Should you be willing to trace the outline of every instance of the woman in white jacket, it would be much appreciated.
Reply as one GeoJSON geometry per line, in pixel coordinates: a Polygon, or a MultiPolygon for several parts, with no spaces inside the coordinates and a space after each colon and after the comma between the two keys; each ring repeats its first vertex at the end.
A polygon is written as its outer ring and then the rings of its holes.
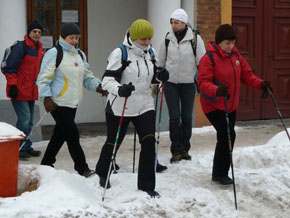
{"type": "MultiPolygon", "coordinates": [[[[127,61],[123,61],[121,48],[117,48],[111,53],[108,59],[108,64],[103,78],[102,85],[103,89],[109,93],[107,101],[106,110],[107,138],[100,155],[96,168],[96,173],[99,175],[101,187],[105,187],[106,180],[117,134],[117,132],[125,100],[127,97],[127,101],[121,128],[116,146],[120,146],[125,136],[130,120],[134,125],[139,137],[141,148],[138,171],[138,189],[146,192],[152,197],[158,197],[159,195],[155,190],[155,122],[154,101],[152,96],[151,83],[157,83],[156,78],[165,82],[168,78],[168,71],[156,67],[154,56],[155,52],[150,45],[151,38],[153,35],[153,27],[147,20],[141,19],[137,19],[131,26],[125,37],[123,44],[127,52],[127,61]]],[[[110,183],[108,183],[106,188],[110,188],[110,183]]]]}
{"type": "Polygon", "coordinates": [[[199,61],[205,53],[205,49],[203,40],[198,34],[194,34],[191,28],[187,26],[188,16],[186,12],[182,9],[177,9],[172,14],[170,18],[170,22],[172,29],[166,36],[166,40],[162,42],[159,55],[159,63],[161,67],[165,67],[169,73],[169,79],[165,84],[164,92],[169,113],[169,127],[170,133],[172,158],[170,160],[171,164],[177,162],[183,159],[187,160],[191,160],[191,157],[188,153],[190,146],[190,140],[192,133],[192,117],[196,88],[195,90],[194,79],[199,61]]]}
{"type": "Polygon", "coordinates": [[[53,134],[50,140],[42,160],[40,164],[45,165],[53,166],[56,160],[56,155],[66,140],[68,147],[71,156],[74,162],[74,169],[81,175],[87,177],[93,174],[94,171],[89,169],[85,156],[80,144],[79,137],[79,131],[74,121],[77,109],[84,93],[83,86],[89,90],[100,92],[104,95],[105,93],[101,88],[99,79],[95,77],[90,70],[84,53],[75,47],[79,44],[80,34],[80,29],[75,23],[67,23],[62,26],[61,35],[57,47],[50,49],[45,55],[42,62],[40,73],[37,80],[39,88],[40,96],[43,100],[44,106],[47,112],[50,112],[56,123],[53,134]],[[60,63],[55,63],[60,59],[60,63]]]}

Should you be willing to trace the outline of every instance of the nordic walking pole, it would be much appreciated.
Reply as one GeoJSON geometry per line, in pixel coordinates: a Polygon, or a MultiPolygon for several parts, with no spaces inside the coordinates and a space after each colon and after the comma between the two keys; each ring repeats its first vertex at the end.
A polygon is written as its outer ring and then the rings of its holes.
{"type": "Polygon", "coordinates": [[[48,113],[49,112],[45,112],[37,123],[32,129],[30,133],[25,139],[21,145],[19,149],[19,151],[20,151],[26,142],[38,127],[41,122],[42,122],[44,118],[48,113]]]}
{"type": "Polygon", "coordinates": [[[135,161],[136,147],[136,129],[134,129],[134,139],[133,154],[133,168],[132,173],[134,173],[135,169],[135,161]]]}
{"type": "MultiPolygon", "coordinates": [[[[158,98],[160,89],[159,91],[159,85],[157,85],[156,95],[155,110],[155,126],[156,124],[157,115],[158,105],[158,98]]],[[[157,156],[154,158],[156,158],[155,171],[156,171],[158,160],[157,161],[157,156]]]]}
{"type": "Polygon", "coordinates": [[[156,150],[156,155],[155,170],[155,172],[157,167],[158,153],[159,147],[160,131],[161,122],[162,112],[163,103],[164,87],[164,83],[162,83],[161,92],[160,107],[159,116],[157,136],[156,145],[157,143],[156,150]]]}
{"type": "Polygon", "coordinates": [[[127,98],[125,98],[124,104],[121,117],[120,116],[120,121],[119,126],[117,131],[117,135],[116,137],[113,151],[110,164],[107,176],[105,185],[103,194],[102,199],[103,202],[104,200],[106,191],[110,175],[110,173],[114,159],[115,159],[115,153],[117,145],[117,143],[118,141],[121,128],[124,115],[124,113],[126,106],[127,102],[127,98]]]}
{"type": "Polygon", "coordinates": [[[289,133],[287,129],[284,121],[282,117],[282,115],[279,109],[276,101],[271,90],[268,88],[267,89],[267,90],[270,95],[273,102],[275,108],[281,121],[287,135],[290,142],[290,138],[289,133]]]}
{"type": "Polygon", "coordinates": [[[235,205],[236,210],[237,210],[237,206],[236,191],[235,185],[234,170],[232,155],[232,147],[230,131],[230,126],[228,114],[227,103],[227,97],[224,97],[225,111],[227,126],[228,143],[229,149],[230,161],[232,174],[233,182],[233,189],[234,193],[235,205]]]}

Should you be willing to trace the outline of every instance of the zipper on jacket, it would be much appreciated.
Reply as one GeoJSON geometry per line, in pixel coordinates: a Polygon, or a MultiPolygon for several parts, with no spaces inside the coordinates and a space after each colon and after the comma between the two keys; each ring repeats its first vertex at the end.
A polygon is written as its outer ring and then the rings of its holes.
{"type": "Polygon", "coordinates": [[[144,59],[148,72],[148,77],[150,74],[148,64],[146,58],[145,60],[145,56],[144,59]]]}
{"type": "Polygon", "coordinates": [[[140,70],[138,61],[136,61],[138,70],[138,77],[140,77],[140,70]]]}
{"type": "Polygon", "coordinates": [[[231,108],[233,107],[235,99],[236,89],[236,72],[232,59],[232,54],[230,57],[231,62],[234,72],[235,83],[234,88],[235,86],[234,93],[233,102],[231,108]]]}

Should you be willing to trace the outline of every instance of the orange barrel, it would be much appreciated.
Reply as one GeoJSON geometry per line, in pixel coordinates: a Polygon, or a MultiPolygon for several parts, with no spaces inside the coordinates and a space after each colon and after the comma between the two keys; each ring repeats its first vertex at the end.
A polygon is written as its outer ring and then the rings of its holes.
{"type": "Polygon", "coordinates": [[[18,171],[19,149],[19,145],[20,141],[16,139],[11,139],[7,140],[0,140],[0,174],[1,172],[0,181],[0,197],[13,197],[17,195],[17,187],[18,171]]]}
{"type": "Polygon", "coordinates": [[[24,139],[24,134],[16,128],[6,123],[0,122],[0,197],[15,197],[17,194],[18,167],[19,155],[19,150],[20,140],[24,139]]]}

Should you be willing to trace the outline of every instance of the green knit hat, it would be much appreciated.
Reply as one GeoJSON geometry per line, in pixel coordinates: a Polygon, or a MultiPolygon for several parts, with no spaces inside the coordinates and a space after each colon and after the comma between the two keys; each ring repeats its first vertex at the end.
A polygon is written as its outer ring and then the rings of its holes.
{"type": "Polygon", "coordinates": [[[153,28],[152,24],[148,21],[144,19],[139,19],[135,21],[134,21],[131,26],[129,30],[130,36],[132,40],[140,39],[144,38],[148,38],[148,37],[152,38],[153,36],[153,28]]]}

